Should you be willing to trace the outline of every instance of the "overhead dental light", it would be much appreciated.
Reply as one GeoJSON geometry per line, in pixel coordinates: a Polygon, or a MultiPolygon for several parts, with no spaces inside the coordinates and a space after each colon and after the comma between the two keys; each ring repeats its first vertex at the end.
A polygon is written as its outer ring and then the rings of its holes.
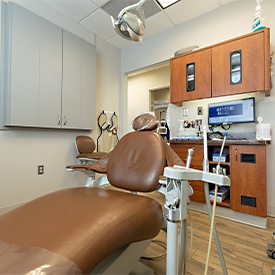
{"type": "Polygon", "coordinates": [[[145,28],[145,20],[144,9],[143,7],[146,1],[147,0],[141,0],[137,3],[129,6],[122,9],[118,15],[118,19],[116,20],[111,16],[112,21],[113,25],[114,28],[117,33],[124,38],[138,42],[142,43],[142,38],[140,37],[144,34],[145,28]]]}

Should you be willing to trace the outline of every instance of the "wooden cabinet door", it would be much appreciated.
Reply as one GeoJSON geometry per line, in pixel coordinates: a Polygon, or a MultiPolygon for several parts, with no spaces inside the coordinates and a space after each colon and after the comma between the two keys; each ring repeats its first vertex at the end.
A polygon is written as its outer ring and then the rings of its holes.
{"type": "Polygon", "coordinates": [[[251,146],[235,145],[230,147],[230,178],[231,182],[230,187],[230,206],[232,210],[263,217],[267,216],[266,172],[266,146],[251,146]]]}
{"type": "Polygon", "coordinates": [[[178,103],[183,101],[190,100],[206,98],[211,97],[211,49],[201,50],[195,51],[189,54],[173,58],[170,61],[170,101],[173,103],[178,103]],[[188,76],[188,66],[193,66],[194,70],[194,74],[188,76]],[[188,85],[192,80],[192,87],[188,85]]]}
{"type": "MultiPolygon", "coordinates": [[[[203,170],[203,145],[193,144],[170,144],[171,147],[186,164],[186,162],[187,157],[188,153],[188,149],[192,148],[194,149],[192,158],[191,163],[191,168],[197,169],[199,170],[203,170]]],[[[201,181],[192,180],[190,183],[192,187],[194,192],[192,196],[190,198],[191,201],[202,202],[200,203],[205,203],[204,183],[201,181]]]]}
{"type": "Polygon", "coordinates": [[[239,38],[233,39],[228,42],[223,43],[212,48],[212,97],[236,94],[258,91],[270,90],[270,74],[269,53],[269,29],[239,38]],[[240,79],[239,83],[232,83],[232,73],[234,70],[234,66],[231,56],[236,52],[240,52],[240,79]]]}

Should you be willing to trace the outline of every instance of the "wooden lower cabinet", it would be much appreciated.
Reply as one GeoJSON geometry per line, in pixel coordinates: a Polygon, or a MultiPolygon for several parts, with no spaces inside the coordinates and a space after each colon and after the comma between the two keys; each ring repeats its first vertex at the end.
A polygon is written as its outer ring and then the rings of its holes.
{"type": "MultiPolygon", "coordinates": [[[[185,162],[188,154],[188,149],[193,148],[193,154],[191,164],[191,168],[197,169],[199,170],[203,170],[203,154],[204,154],[202,145],[190,144],[170,144],[171,148],[176,152],[181,159],[185,162]]],[[[202,181],[197,181],[193,180],[195,181],[190,181],[190,183],[193,189],[194,193],[190,198],[191,201],[202,202],[200,203],[205,203],[205,200],[204,185],[202,181]]]]}
{"type": "Polygon", "coordinates": [[[263,217],[267,217],[267,201],[266,178],[266,146],[251,146],[235,145],[230,147],[230,153],[231,157],[230,161],[231,179],[231,183],[230,192],[231,190],[230,203],[231,209],[237,211],[249,214],[263,217]]]}
{"type": "MultiPolygon", "coordinates": [[[[223,206],[229,207],[230,209],[247,214],[262,217],[267,217],[267,201],[266,178],[266,145],[245,145],[226,145],[225,149],[229,156],[228,158],[228,162],[221,164],[228,169],[227,175],[230,175],[230,197],[223,206]]],[[[203,168],[203,144],[181,143],[173,143],[169,145],[179,156],[184,161],[186,161],[188,149],[193,148],[194,150],[191,164],[191,168],[202,170],[203,168]]],[[[190,181],[194,191],[194,195],[190,197],[190,201],[205,203],[204,185],[202,181],[190,181]]],[[[212,151],[213,152],[220,148],[220,144],[216,145],[212,145],[208,146],[209,160],[211,160],[212,151]]],[[[210,167],[216,164],[210,161],[210,167]]]]}

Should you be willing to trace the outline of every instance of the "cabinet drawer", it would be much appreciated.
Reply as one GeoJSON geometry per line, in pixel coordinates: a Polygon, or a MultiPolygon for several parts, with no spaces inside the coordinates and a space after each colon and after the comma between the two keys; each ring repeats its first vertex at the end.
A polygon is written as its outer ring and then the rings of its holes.
{"type": "Polygon", "coordinates": [[[202,170],[203,168],[203,145],[189,144],[171,144],[170,146],[185,163],[187,158],[189,148],[190,149],[193,149],[193,154],[191,162],[191,167],[197,169],[202,170]]]}
{"type": "Polygon", "coordinates": [[[194,192],[192,196],[190,198],[191,201],[200,202],[200,203],[204,203],[206,202],[205,199],[205,195],[204,191],[196,190],[194,190],[194,192]]]}
{"type": "Polygon", "coordinates": [[[191,187],[192,185],[193,190],[203,191],[204,189],[204,183],[201,181],[195,180],[191,180],[190,182],[189,180],[191,187]]]}

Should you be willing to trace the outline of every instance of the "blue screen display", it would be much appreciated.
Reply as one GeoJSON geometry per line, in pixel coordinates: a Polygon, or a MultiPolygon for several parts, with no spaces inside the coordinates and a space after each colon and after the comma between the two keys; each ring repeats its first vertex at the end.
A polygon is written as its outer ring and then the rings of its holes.
{"type": "Polygon", "coordinates": [[[227,124],[247,122],[255,122],[255,98],[246,98],[248,99],[243,99],[227,102],[209,104],[208,109],[208,121],[209,125],[214,125],[227,124]]]}

